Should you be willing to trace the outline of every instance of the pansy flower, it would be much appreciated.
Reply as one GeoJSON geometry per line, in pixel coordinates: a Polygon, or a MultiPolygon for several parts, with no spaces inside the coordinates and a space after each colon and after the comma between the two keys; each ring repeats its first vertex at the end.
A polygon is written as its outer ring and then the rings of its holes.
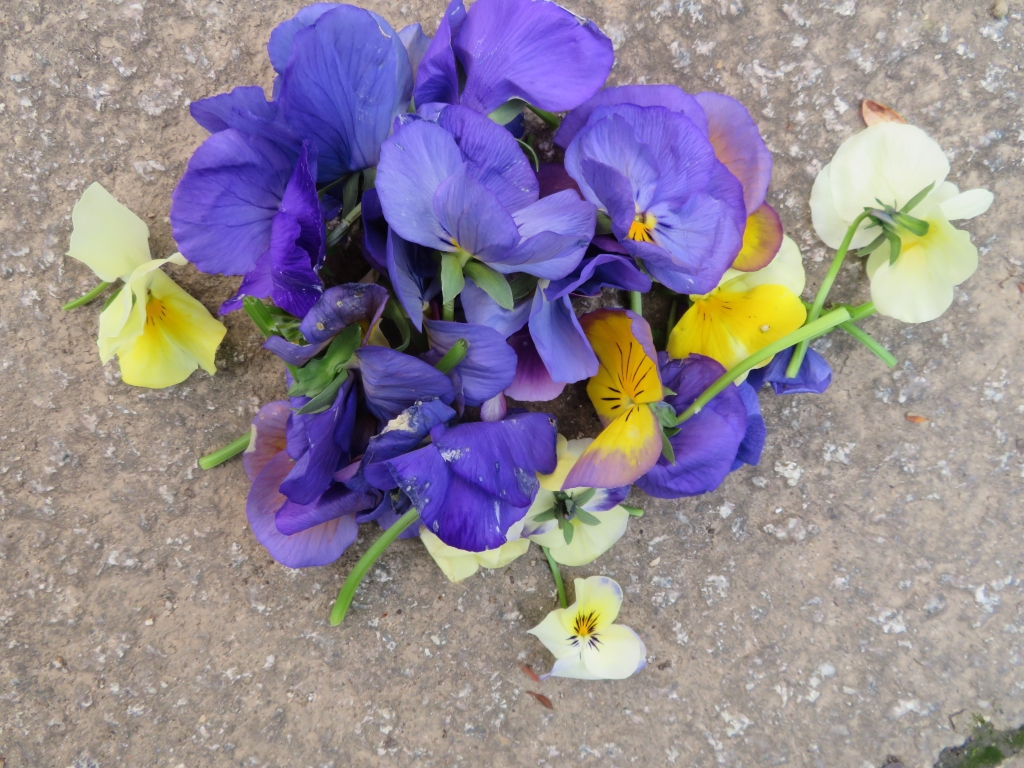
{"type": "MultiPolygon", "coordinates": [[[[900,230],[901,251],[892,262],[890,244],[884,241],[868,258],[867,269],[871,282],[871,297],[878,313],[909,323],[927,322],[941,316],[952,303],[955,287],[971,276],[978,266],[978,252],[967,233],[952,226],[949,221],[972,218],[986,212],[994,198],[991,192],[982,188],[961,193],[955,185],[945,180],[951,167],[940,146],[918,127],[900,123],[884,122],[872,126],[847,139],[815,179],[810,202],[813,224],[820,238],[832,248],[838,248],[851,224],[865,210],[888,205],[927,224],[924,234],[900,230]],[[902,210],[924,190],[931,190],[910,210],[902,210]]],[[[851,248],[865,248],[880,234],[868,218],[853,236],[851,248]]]]}
{"type": "Polygon", "coordinates": [[[692,353],[713,358],[729,369],[757,351],[801,327],[806,319],[806,310],[800,298],[805,282],[805,274],[801,255],[795,243],[787,237],[777,255],[766,267],[754,272],[727,271],[716,288],[706,295],[690,295],[691,304],[671,332],[667,347],[669,357],[683,358],[692,353]]]}
{"type": "Polygon", "coordinates": [[[508,540],[509,530],[524,517],[539,488],[537,473],[550,473],[556,466],[555,446],[556,429],[553,417],[540,413],[524,413],[507,416],[503,421],[467,423],[448,428],[442,424],[432,427],[430,444],[407,453],[365,465],[363,471],[366,482],[387,493],[394,491],[407,508],[416,508],[425,526],[447,545],[468,551],[480,551],[498,548],[508,540]]]}
{"type": "Polygon", "coordinates": [[[766,383],[770,384],[776,395],[805,393],[820,394],[827,390],[832,381],[832,371],[828,363],[822,355],[809,347],[797,375],[791,378],[786,376],[786,370],[796,347],[791,347],[774,356],[768,365],[750,371],[745,381],[757,391],[766,383]]]}
{"type": "Polygon", "coordinates": [[[540,489],[527,515],[521,535],[548,549],[555,561],[563,565],[578,566],[592,562],[614,545],[625,533],[629,516],[628,511],[620,505],[629,493],[630,486],[607,489],[579,488],[563,488],[566,477],[580,456],[593,440],[587,439],[569,441],[559,434],[557,448],[558,462],[554,473],[539,475],[540,489]]]}
{"type": "Polygon", "coordinates": [[[554,610],[537,626],[529,630],[557,659],[550,672],[543,677],[561,677],[585,680],[626,679],[646,666],[646,647],[638,635],[629,627],[614,623],[620,611],[623,595],[621,587],[613,580],[604,576],[592,576],[586,579],[575,579],[575,602],[567,608],[554,610]]]}
{"type": "Polygon", "coordinates": [[[101,312],[99,324],[99,349],[101,361],[105,364],[114,356],[118,356],[123,382],[134,386],[161,388],[181,383],[199,366],[212,375],[216,372],[215,353],[226,332],[225,327],[210,315],[209,311],[159,269],[165,262],[183,266],[187,261],[178,253],[168,259],[152,260],[147,225],[99,184],[94,182],[85,191],[72,212],[73,229],[68,255],[87,265],[105,282],[123,281],[124,285],[101,312]]]}
{"type": "Polygon", "coordinates": [[[437,32],[419,64],[414,95],[415,104],[420,107],[433,103],[460,104],[485,115],[514,99],[519,99],[541,109],[556,112],[570,110],[590,98],[604,83],[613,66],[614,56],[611,42],[594,24],[547,0],[476,0],[467,12],[462,0],[453,0],[448,6],[437,32]]]}
{"type": "MultiPolygon", "coordinates": [[[[401,127],[383,146],[375,185],[385,220],[402,240],[442,252],[440,270],[443,302],[453,302],[468,279],[506,309],[513,308],[513,293],[504,275],[519,272],[545,279],[557,279],[570,274],[581,261],[595,229],[596,208],[569,190],[539,200],[538,182],[526,157],[510,133],[482,115],[460,106],[443,107],[436,122],[414,118],[401,127]]],[[[409,314],[416,315],[423,297],[413,293],[400,295],[409,314]]],[[[406,260],[409,255],[394,248],[394,260],[406,260]]],[[[397,265],[400,274],[413,272],[411,265],[397,265]]]]}

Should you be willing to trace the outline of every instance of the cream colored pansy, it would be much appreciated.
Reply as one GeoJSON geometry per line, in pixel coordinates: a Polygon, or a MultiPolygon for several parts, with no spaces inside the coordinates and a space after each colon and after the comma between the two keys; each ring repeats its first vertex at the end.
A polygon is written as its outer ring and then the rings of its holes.
{"type": "Polygon", "coordinates": [[[453,582],[459,582],[475,574],[480,567],[495,569],[504,567],[525,553],[529,549],[530,541],[524,538],[517,538],[495,549],[474,552],[461,550],[445,544],[424,526],[420,527],[420,538],[428,552],[448,579],[453,582]]]}
{"type": "Polygon", "coordinates": [[[560,502],[560,494],[572,499],[581,498],[592,490],[585,488],[562,489],[567,475],[593,439],[569,440],[558,434],[556,451],[558,461],[554,472],[548,475],[538,475],[540,489],[526,516],[522,534],[537,544],[548,548],[555,561],[561,565],[576,566],[588,564],[608,550],[624,535],[629,517],[628,511],[618,504],[628,495],[629,487],[606,489],[596,489],[582,505],[585,518],[598,524],[587,524],[577,515],[567,516],[564,502],[560,502]],[[554,508],[563,516],[562,525],[572,527],[568,544],[557,515],[554,519],[544,514],[554,508]]]}
{"type": "Polygon", "coordinates": [[[730,269],[724,274],[717,288],[705,295],[690,296],[692,303],[671,332],[667,348],[670,357],[681,359],[692,353],[714,358],[728,370],[752,354],[802,326],[806,318],[806,310],[799,297],[805,287],[805,272],[799,248],[791,238],[785,236],[778,253],[768,265],[754,273],[730,269]]]}
{"type": "MultiPolygon", "coordinates": [[[[978,254],[967,233],[953,228],[949,221],[972,218],[986,212],[995,198],[989,190],[977,189],[962,192],[946,179],[950,164],[938,144],[918,127],[896,123],[879,123],[845,141],[829,164],[819,174],[813,186],[810,204],[815,231],[826,244],[837,249],[854,220],[866,208],[879,208],[879,203],[900,209],[931,184],[933,190],[907,214],[929,223],[928,233],[919,237],[905,231],[898,233],[902,242],[901,254],[894,264],[889,264],[890,245],[886,242],[869,256],[867,268],[871,281],[871,296],[878,313],[911,323],[925,322],[937,318],[951,305],[954,287],[970,277],[977,268],[978,254]]],[[[882,232],[865,220],[852,240],[851,248],[864,248],[882,232]]]]}
{"type": "Polygon", "coordinates": [[[162,388],[183,382],[198,366],[212,374],[216,372],[214,355],[227,330],[206,308],[158,269],[165,263],[183,265],[188,262],[178,253],[168,259],[152,260],[148,242],[149,231],[145,223],[117,201],[99,183],[93,183],[83,194],[72,214],[73,227],[69,255],[87,265],[106,283],[119,279],[125,284],[100,314],[98,345],[103,364],[116,355],[119,359],[123,382],[134,386],[162,388]]]}
{"type": "Polygon", "coordinates": [[[551,676],[586,680],[625,679],[646,666],[646,648],[639,636],[629,627],[614,623],[619,613],[623,595],[621,588],[614,580],[603,576],[593,576],[586,579],[575,579],[576,602],[567,608],[554,610],[537,626],[530,630],[555,657],[556,661],[546,678],[551,676]]]}

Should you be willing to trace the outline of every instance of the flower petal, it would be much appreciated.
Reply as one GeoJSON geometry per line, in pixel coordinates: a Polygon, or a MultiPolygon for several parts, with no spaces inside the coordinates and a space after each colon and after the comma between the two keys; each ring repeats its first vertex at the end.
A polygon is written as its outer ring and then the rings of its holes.
{"type": "Polygon", "coordinates": [[[720,285],[723,289],[735,292],[748,291],[759,285],[769,284],[782,286],[798,297],[803,292],[806,282],[806,275],[802,256],[796,243],[788,236],[784,236],[777,254],[767,266],[751,272],[743,272],[736,269],[730,269],[723,275],[720,285]]]}
{"type": "Polygon", "coordinates": [[[304,316],[299,329],[310,344],[317,344],[331,339],[351,324],[366,322],[367,328],[364,339],[377,324],[383,312],[388,299],[388,294],[385,288],[376,284],[348,283],[328,288],[313,307],[304,316]]]}
{"type": "Polygon", "coordinates": [[[608,253],[599,253],[592,257],[584,259],[573,273],[560,280],[552,281],[545,290],[545,296],[550,301],[573,293],[596,297],[606,287],[619,290],[638,291],[646,294],[651,288],[651,280],[635,266],[634,260],[618,254],[608,253]]]}
{"type": "Polygon", "coordinates": [[[826,360],[812,348],[808,348],[804,360],[795,378],[786,378],[786,370],[796,347],[792,347],[774,356],[767,366],[752,370],[748,375],[746,383],[750,384],[755,390],[759,390],[765,382],[770,383],[776,395],[805,393],[822,394],[832,383],[832,372],[826,360]]]}
{"type": "MultiPolygon", "coordinates": [[[[582,652],[583,664],[594,679],[615,680],[627,678],[646,666],[646,648],[642,640],[631,628],[621,625],[613,625],[598,633],[596,645],[584,644],[582,652]]],[[[552,676],[567,676],[552,669],[552,676]]]]}
{"type": "Polygon", "coordinates": [[[738,385],[738,391],[746,407],[748,420],[746,433],[738,449],[733,465],[733,471],[743,464],[755,465],[759,463],[766,439],[767,433],[766,424],[761,412],[757,391],[746,381],[738,385]]]}
{"type": "Polygon", "coordinates": [[[456,583],[462,581],[476,573],[479,568],[479,563],[476,557],[477,553],[461,550],[447,545],[425,527],[421,525],[419,535],[427,551],[444,574],[451,582],[456,583]]]}
{"type": "Polygon", "coordinates": [[[591,487],[595,488],[616,487],[631,484],[647,473],[657,463],[662,451],[661,430],[649,406],[637,405],[628,408],[608,425],[585,451],[571,471],[565,482],[565,487],[591,487]]]}
{"type": "MultiPolygon", "coordinates": [[[[612,624],[618,616],[623,598],[623,593],[619,584],[611,578],[604,576],[591,576],[585,579],[578,578],[574,580],[574,584],[576,600],[574,604],[576,614],[588,615],[595,614],[592,624],[596,632],[603,632],[612,624]]],[[[569,606],[569,612],[573,613],[573,606],[569,606]]]]}
{"type": "Polygon", "coordinates": [[[556,399],[562,392],[566,386],[565,382],[554,382],[538,352],[529,330],[524,329],[510,336],[507,343],[515,350],[518,359],[515,377],[505,392],[508,397],[525,402],[546,402],[556,399]]]}
{"type": "Polygon", "coordinates": [[[643,107],[652,106],[661,106],[673,112],[681,113],[690,119],[706,137],[708,133],[707,119],[703,109],[695,98],[674,85],[660,84],[656,85],[629,85],[606,88],[602,90],[568,114],[562,121],[554,138],[555,143],[565,149],[588,121],[592,113],[600,107],[618,104],[631,104],[643,107]]]}
{"type": "Polygon", "coordinates": [[[446,514],[450,474],[436,446],[428,445],[420,449],[365,466],[365,478],[373,486],[386,492],[397,487],[418,512],[424,523],[437,533],[440,526],[433,526],[440,516],[446,514]]]}
{"type": "Polygon", "coordinates": [[[85,264],[104,282],[112,282],[118,279],[126,279],[138,267],[151,259],[148,227],[141,219],[120,203],[98,182],[94,182],[84,192],[72,211],[73,228],[68,255],[85,264]]]}
{"type": "Polygon", "coordinates": [[[263,138],[229,129],[210,135],[194,153],[172,196],[170,216],[174,238],[185,257],[203,272],[218,274],[245,274],[252,270],[258,257],[266,251],[270,240],[272,224],[293,171],[293,159],[277,146],[263,138]]]}
{"type": "Polygon", "coordinates": [[[283,73],[289,60],[295,35],[301,30],[315,23],[324,13],[337,7],[338,3],[314,3],[301,9],[290,19],[279,24],[272,30],[267,46],[268,56],[275,71],[279,74],[283,73]]]}
{"type": "Polygon", "coordinates": [[[286,424],[291,411],[287,400],[269,402],[262,406],[252,421],[252,435],[249,446],[243,454],[243,465],[248,477],[252,482],[269,460],[286,448],[286,424]]]}
{"type": "Polygon", "coordinates": [[[435,194],[442,183],[462,166],[463,160],[454,138],[440,126],[423,120],[415,120],[400,128],[382,147],[376,182],[376,188],[385,217],[392,228],[404,239],[431,248],[451,250],[450,239],[435,215],[434,200],[435,194]]]}
{"type": "Polygon", "coordinates": [[[264,546],[276,561],[290,568],[296,568],[326,565],[338,559],[357,537],[358,527],[353,516],[340,517],[291,536],[281,535],[276,526],[275,515],[286,500],[278,490],[281,480],[289,471],[293,463],[285,453],[280,453],[264,466],[253,482],[247,497],[246,510],[247,519],[257,540],[264,546]]]}
{"type": "Polygon", "coordinates": [[[461,99],[463,104],[486,115],[512,98],[520,98],[542,109],[559,112],[572,109],[591,97],[604,83],[612,67],[614,56],[611,42],[593,22],[584,20],[552,2],[525,0],[476,0],[454,40],[453,46],[467,76],[461,99]]]}
{"type": "Polygon", "coordinates": [[[544,279],[559,279],[570,273],[578,266],[593,236],[596,223],[596,209],[594,205],[581,199],[575,191],[567,190],[541,199],[516,213],[514,217],[521,240],[512,254],[503,258],[502,263],[494,265],[497,270],[504,272],[522,271],[544,279]]]}
{"type": "Polygon", "coordinates": [[[484,185],[468,175],[467,166],[463,165],[442,183],[435,194],[433,203],[435,216],[447,234],[446,242],[442,250],[451,251],[459,248],[487,263],[497,263],[508,257],[520,239],[515,221],[493,193],[484,185]]]}
{"type": "Polygon", "coordinates": [[[432,103],[456,104],[459,98],[459,82],[458,67],[452,45],[452,36],[457,35],[466,17],[466,11],[462,0],[453,0],[449,4],[434,36],[417,69],[414,96],[415,104],[419,107],[432,103]]]}
{"type": "Polygon", "coordinates": [[[538,545],[548,547],[552,556],[557,563],[568,566],[581,566],[591,563],[611,548],[625,533],[630,513],[620,506],[616,506],[606,511],[593,514],[600,522],[599,526],[580,523],[577,518],[569,522],[575,528],[571,543],[566,544],[563,533],[557,526],[544,533],[529,537],[538,545]]]}
{"type": "Polygon", "coordinates": [[[528,630],[528,633],[533,635],[554,655],[556,659],[579,658],[579,649],[573,645],[570,632],[566,630],[565,616],[570,613],[570,609],[559,608],[552,611],[536,626],[528,630]]]}
{"type": "Polygon", "coordinates": [[[412,75],[407,53],[397,34],[383,18],[355,6],[340,5],[319,16],[313,25],[295,32],[289,61],[281,75],[278,99],[287,122],[303,137],[315,140],[320,150],[318,182],[329,183],[348,173],[377,165],[381,146],[391,131],[393,117],[404,111],[411,95],[412,75]]]}
{"type": "Polygon", "coordinates": [[[526,515],[527,506],[517,507],[492,495],[473,483],[468,482],[455,473],[450,473],[442,509],[430,508],[431,515],[420,512],[424,522],[444,543],[462,550],[477,552],[497,548],[506,543],[509,529],[526,515]]]}
{"type": "Polygon", "coordinates": [[[361,379],[367,407],[379,420],[388,421],[396,417],[404,410],[420,400],[438,399],[445,403],[451,403],[455,395],[450,379],[432,366],[415,357],[383,347],[363,346],[354,353],[358,359],[361,379]]]}
{"type": "Polygon", "coordinates": [[[443,321],[425,320],[424,325],[431,348],[442,354],[447,353],[461,337],[469,343],[466,355],[455,368],[461,377],[466,404],[476,407],[503,391],[512,381],[515,375],[517,359],[514,351],[505,341],[501,334],[487,326],[443,321]]]}
{"type": "Polygon", "coordinates": [[[277,103],[267,100],[262,88],[258,86],[235,87],[229,92],[194,101],[188,107],[194,120],[213,134],[231,128],[243,133],[262,137],[276,144],[285,154],[294,159],[298,154],[302,145],[301,139],[285,121],[277,103]]]}
{"type": "Polygon", "coordinates": [[[482,422],[462,424],[443,431],[436,429],[432,432],[434,444],[453,473],[496,499],[515,507],[524,507],[523,512],[516,520],[521,519],[539,487],[536,474],[550,472],[556,467],[555,445],[557,432],[553,417],[543,413],[519,413],[499,422],[482,422]]]}
{"type": "Polygon", "coordinates": [[[532,297],[529,296],[516,302],[511,310],[506,310],[499,305],[484,291],[471,281],[467,281],[460,296],[467,323],[490,327],[504,337],[508,337],[520,330],[528,321],[532,306],[532,297]]]}
{"type": "Polygon", "coordinates": [[[289,500],[285,502],[275,515],[275,523],[280,533],[287,536],[296,534],[343,516],[354,517],[357,513],[376,507],[380,495],[355,492],[342,485],[334,485],[315,501],[309,504],[301,505],[289,500]]]}
{"type": "Polygon", "coordinates": [[[773,208],[765,202],[748,216],[743,236],[743,245],[732,265],[732,269],[747,272],[753,272],[767,267],[778,253],[783,241],[783,230],[780,218],[773,208]]]}
{"type": "Polygon", "coordinates": [[[572,383],[595,375],[598,370],[598,361],[567,296],[551,301],[545,300],[543,291],[539,290],[535,294],[529,324],[530,333],[537,352],[553,382],[572,383]]]}
{"type": "Polygon", "coordinates": [[[723,94],[706,92],[695,95],[705,113],[708,124],[708,137],[718,158],[741,183],[743,187],[747,215],[753,214],[764,202],[772,171],[772,158],[750,113],[739,101],[723,94]]]}
{"type": "Polygon", "coordinates": [[[962,192],[956,196],[944,201],[940,205],[943,214],[949,221],[970,219],[985,213],[994,201],[994,195],[989,190],[981,188],[962,192]]]}

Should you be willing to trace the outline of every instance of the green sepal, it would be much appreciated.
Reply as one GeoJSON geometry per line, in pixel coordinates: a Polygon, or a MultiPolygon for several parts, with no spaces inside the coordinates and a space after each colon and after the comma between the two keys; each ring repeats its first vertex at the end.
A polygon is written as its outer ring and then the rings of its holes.
{"type": "Polygon", "coordinates": [[[858,249],[858,254],[869,254],[871,253],[886,241],[886,236],[884,230],[883,233],[879,235],[868,245],[858,249]]]}
{"type": "Polygon", "coordinates": [[[595,526],[601,523],[600,519],[591,513],[578,507],[575,513],[575,518],[579,520],[583,524],[590,526],[595,526]]]}
{"type": "Polygon", "coordinates": [[[546,124],[550,128],[557,129],[561,123],[561,119],[555,114],[551,112],[529,104],[525,105],[546,124]]]}
{"type": "MultiPolygon", "coordinates": [[[[122,284],[107,298],[102,307],[101,311],[107,309],[114,301],[119,295],[125,286],[122,284]]],[[[133,307],[134,305],[134,294],[133,296],[133,307]]]]}
{"type": "Polygon", "coordinates": [[[532,161],[535,171],[539,172],[539,159],[533,147],[529,144],[521,139],[516,140],[528,158],[532,161]]]}
{"type": "Polygon", "coordinates": [[[243,299],[243,308],[250,317],[261,333],[266,339],[273,335],[278,335],[276,331],[274,319],[265,303],[258,298],[251,296],[245,296],[243,299]]]}
{"type": "Polygon", "coordinates": [[[527,105],[523,99],[514,98],[494,110],[488,114],[488,118],[499,125],[505,126],[523,112],[527,105]]]}
{"type": "Polygon", "coordinates": [[[674,396],[678,394],[678,393],[663,385],[663,398],[665,397],[674,396]]]}
{"type": "Polygon", "coordinates": [[[612,233],[612,223],[609,215],[602,211],[598,211],[597,215],[595,235],[606,235],[612,233]]]}
{"type": "Polygon", "coordinates": [[[334,384],[338,374],[343,372],[346,365],[359,345],[362,335],[361,327],[357,324],[351,324],[335,337],[322,357],[313,359],[300,368],[296,369],[295,381],[288,391],[289,396],[305,396],[314,398],[326,389],[334,384]]]}
{"type": "Polygon", "coordinates": [[[895,212],[892,216],[898,225],[918,237],[922,237],[926,235],[930,227],[927,221],[899,212],[895,212]]]}
{"type": "Polygon", "coordinates": [[[662,428],[673,427],[677,426],[678,421],[675,409],[670,405],[662,401],[660,401],[649,405],[659,424],[662,428]]]}
{"type": "Polygon", "coordinates": [[[889,262],[890,266],[896,262],[901,252],[901,240],[896,234],[886,229],[885,236],[889,243],[890,247],[890,255],[889,262]]]}
{"type": "Polygon", "coordinates": [[[535,276],[524,273],[517,273],[508,281],[512,292],[513,301],[519,301],[532,295],[538,283],[539,279],[535,276]]]}
{"type": "Polygon", "coordinates": [[[457,254],[453,253],[442,253],[441,258],[441,277],[443,304],[452,303],[463,289],[465,282],[462,265],[457,254]]]}
{"type": "Polygon", "coordinates": [[[396,351],[403,352],[409,346],[412,339],[412,330],[409,320],[401,306],[397,301],[389,300],[386,304],[384,309],[383,316],[391,320],[397,327],[401,336],[401,345],[395,348],[396,351]]]}
{"type": "Polygon", "coordinates": [[[346,179],[342,188],[342,216],[345,217],[349,215],[359,201],[359,193],[360,189],[361,173],[352,173],[346,179]]]}
{"type": "Polygon", "coordinates": [[[348,370],[342,369],[333,381],[324,389],[296,412],[298,415],[302,415],[318,413],[326,410],[331,407],[340,389],[349,376],[348,370]]]}
{"type": "Polygon", "coordinates": [[[593,498],[596,493],[596,489],[592,488],[589,488],[582,493],[575,496],[571,497],[573,502],[577,507],[581,507],[589,502],[593,498]]]}
{"type": "Polygon", "coordinates": [[[553,507],[548,510],[537,515],[533,519],[534,522],[543,522],[549,520],[554,520],[556,517],[556,507],[553,507]]]}
{"type": "Polygon", "coordinates": [[[374,188],[376,179],[377,171],[376,167],[370,167],[362,171],[363,183],[363,190],[364,192],[369,189],[374,188]]]}
{"type": "Polygon", "coordinates": [[[574,527],[570,522],[566,522],[561,527],[566,546],[567,545],[571,544],[574,534],[574,527]]]}
{"type": "Polygon", "coordinates": [[[935,182],[934,181],[915,195],[898,211],[904,214],[908,213],[924,200],[935,186],[935,182]]]}
{"type": "Polygon", "coordinates": [[[644,511],[642,508],[624,505],[619,505],[624,509],[625,509],[630,516],[639,518],[644,516],[644,511]]]}
{"type": "MultiPolygon", "coordinates": [[[[514,306],[512,291],[505,276],[497,272],[483,263],[475,260],[467,262],[463,268],[465,275],[471,279],[477,286],[488,294],[503,309],[512,310],[514,306]]],[[[442,284],[443,282],[443,265],[442,267],[442,284]]]]}
{"type": "Polygon", "coordinates": [[[446,375],[464,359],[469,347],[469,343],[467,339],[459,337],[453,345],[434,366],[437,370],[446,375]]]}
{"type": "Polygon", "coordinates": [[[662,442],[662,454],[669,464],[675,464],[675,459],[674,450],[667,436],[664,431],[661,432],[662,442]]]}

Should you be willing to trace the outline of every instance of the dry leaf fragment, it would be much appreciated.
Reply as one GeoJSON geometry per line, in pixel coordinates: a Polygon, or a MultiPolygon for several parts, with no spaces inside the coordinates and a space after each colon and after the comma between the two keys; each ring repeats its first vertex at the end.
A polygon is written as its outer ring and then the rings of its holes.
{"type": "Polygon", "coordinates": [[[532,668],[525,664],[521,664],[521,670],[535,682],[540,683],[541,681],[539,677],[532,668]]]}
{"type": "Polygon", "coordinates": [[[927,417],[920,415],[912,414],[908,413],[905,417],[907,421],[914,423],[925,423],[929,421],[927,417]]]}
{"type": "Polygon", "coordinates": [[[888,107],[872,100],[863,100],[861,109],[863,119],[868,127],[884,122],[906,123],[906,121],[900,114],[888,107]]]}
{"type": "Polygon", "coordinates": [[[535,698],[541,705],[550,710],[554,709],[553,705],[551,701],[547,696],[531,691],[527,690],[526,692],[535,698]]]}

